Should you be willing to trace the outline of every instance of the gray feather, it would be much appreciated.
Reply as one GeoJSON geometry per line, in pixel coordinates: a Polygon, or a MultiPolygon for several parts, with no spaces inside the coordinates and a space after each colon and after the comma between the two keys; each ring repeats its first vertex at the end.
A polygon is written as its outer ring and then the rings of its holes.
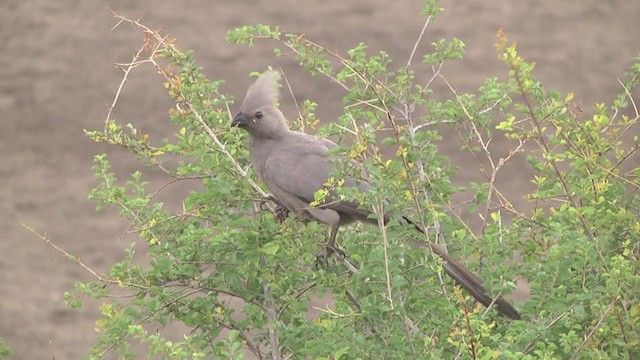
{"type": "Polygon", "coordinates": [[[240,108],[241,112],[249,112],[253,109],[266,105],[274,105],[277,103],[279,96],[279,90],[278,86],[281,76],[279,72],[273,70],[269,70],[260,75],[260,76],[248,90],[244,100],[243,101],[240,108]]]}

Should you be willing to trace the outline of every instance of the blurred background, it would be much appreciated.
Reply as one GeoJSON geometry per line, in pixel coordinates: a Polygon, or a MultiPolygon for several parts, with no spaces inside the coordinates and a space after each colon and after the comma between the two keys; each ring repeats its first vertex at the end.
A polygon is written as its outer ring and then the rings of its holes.
{"type": "MultiPolygon", "coordinates": [[[[422,1],[395,2],[379,0],[327,1],[286,0],[268,1],[162,1],[120,0],[88,1],[66,0],[1,0],[0,5],[0,287],[0,335],[16,353],[15,359],[76,359],[84,355],[96,336],[94,329],[98,303],[89,301],[77,311],[63,305],[63,293],[77,281],[91,279],[87,272],[63,258],[20,224],[29,224],[100,273],[120,259],[127,240],[117,241],[127,225],[113,210],[95,212],[96,204],[87,200],[87,193],[96,184],[91,170],[93,154],[108,152],[116,173],[124,177],[141,166],[134,157],[118,149],[97,145],[83,135],[83,129],[100,129],[123,74],[113,64],[128,62],[143,40],[140,31],[124,24],[111,31],[116,22],[108,8],[131,18],[142,17],[144,23],[176,38],[178,47],[196,50],[196,60],[210,78],[226,80],[223,89],[241,99],[250,83],[249,71],[263,71],[269,65],[283,68],[299,101],[308,98],[319,103],[317,114],[322,121],[330,121],[341,113],[342,90],[325,79],[307,75],[292,59],[273,56],[273,43],[264,42],[250,48],[224,42],[227,31],[241,25],[262,23],[281,26],[283,30],[304,33],[309,38],[339,52],[365,41],[372,51],[386,50],[401,65],[405,63],[425,20],[418,15],[422,1]]],[[[555,0],[490,1],[474,0],[462,1],[443,0],[445,10],[427,30],[419,51],[430,51],[430,43],[438,39],[456,37],[466,44],[465,60],[445,65],[443,73],[459,93],[475,90],[488,77],[504,77],[508,69],[495,56],[496,31],[503,28],[525,58],[538,64],[534,73],[548,88],[574,93],[587,114],[596,102],[608,102],[622,90],[617,80],[640,52],[640,2],[619,0],[585,0],[578,2],[559,2],[555,0]]],[[[172,104],[163,87],[163,80],[150,68],[135,71],[123,90],[113,117],[122,124],[132,123],[157,142],[173,133],[166,116],[172,104]]],[[[529,184],[530,172],[521,162],[522,168],[511,168],[500,181],[512,194],[529,184]]],[[[174,187],[161,198],[170,206],[178,206],[186,191],[174,187]]],[[[457,163],[468,161],[453,143],[443,142],[443,152],[451,155],[457,163]]],[[[291,118],[296,116],[290,97],[283,95],[283,112],[291,118]]],[[[157,182],[164,180],[161,174],[149,173],[157,182]]],[[[441,86],[442,97],[451,97],[450,92],[441,86]]],[[[476,176],[462,170],[461,178],[476,176]]]]}

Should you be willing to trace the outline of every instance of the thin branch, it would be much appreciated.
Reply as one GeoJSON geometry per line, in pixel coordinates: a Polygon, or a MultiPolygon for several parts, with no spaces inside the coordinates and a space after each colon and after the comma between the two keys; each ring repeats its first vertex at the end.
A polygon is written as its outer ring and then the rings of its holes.
{"type": "Polygon", "coordinates": [[[602,314],[597,322],[591,330],[583,340],[578,349],[576,349],[571,358],[573,360],[578,358],[578,355],[582,350],[584,346],[594,334],[599,327],[605,319],[605,318],[612,309],[616,302],[616,298],[613,298],[611,302],[607,308],[602,314]]]}
{"type": "MultiPolygon", "coordinates": [[[[546,141],[545,142],[543,128],[539,119],[536,117],[534,109],[524,85],[521,77],[516,66],[512,65],[513,75],[518,85],[520,92],[527,107],[529,116],[536,128],[538,135],[537,141],[547,155],[551,152],[546,141]]],[[[568,199],[575,210],[580,208],[574,199],[565,178],[559,168],[555,160],[550,159],[548,160],[563,188],[565,197],[568,199]]],[[[592,242],[598,254],[599,259],[604,260],[604,256],[601,250],[596,237],[590,229],[588,224],[582,213],[578,210],[577,215],[586,234],[592,242]]]]}
{"type": "MultiPolygon", "coordinates": [[[[141,46],[133,57],[132,61],[127,65],[126,69],[124,69],[124,74],[122,79],[119,85],[113,100],[111,104],[108,109],[108,112],[105,119],[105,125],[111,118],[112,112],[116,105],[119,99],[120,95],[125,83],[126,82],[131,71],[134,68],[138,65],[138,60],[140,56],[144,50],[145,46],[141,46]]],[[[120,24],[124,20],[120,20],[114,28],[120,24]]]]}
{"type": "MultiPolygon", "coordinates": [[[[266,192],[249,177],[246,170],[242,168],[235,158],[229,152],[212,129],[207,125],[202,116],[194,107],[190,102],[186,101],[183,104],[187,107],[188,111],[194,115],[194,116],[217,146],[220,152],[227,157],[239,174],[263,197],[267,197],[268,193],[266,192]]],[[[166,41],[167,37],[161,36],[157,31],[153,30],[136,20],[132,20],[114,13],[114,16],[118,19],[129,23],[141,29],[157,42],[148,59],[165,78],[165,80],[173,84],[173,80],[169,75],[164,68],[159,65],[155,60],[155,56],[161,46],[174,52],[178,51],[174,46],[166,41]]],[[[227,102],[226,104],[230,119],[231,117],[231,112],[227,102]]],[[[149,43],[145,42],[145,46],[142,47],[143,50],[149,43]]],[[[184,112],[184,110],[177,105],[178,109],[184,112]]],[[[186,96],[181,96],[186,99],[186,96]]]]}
{"type": "MultiPolygon", "coordinates": [[[[138,218],[141,213],[158,194],[167,187],[179,181],[184,180],[191,180],[202,179],[212,177],[210,176],[189,176],[185,177],[177,177],[167,182],[161,186],[155,191],[151,195],[137,213],[135,217],[138,218]]],[[[127,227],[120,236],[118,240],[119,241],[127,234],[129,234],[132,227],[134,226],[135,222],[133,221],[128,224],[127,227]]],[[[155,226],[160,225],[160,222],[146,228],[145,230],[151,229],[155,226]]],[[[177,215],[165,221],[169,221],[173,219],[178,217],[177,215]]],[[[140,232],[140,229],[136,230],[140,232]]]]}
{"type": "MultiPolygon", "coordinates": [[[[476,340],[475,342],[473,328],[471,325],[469,314],[470,312],[467,306],[466,302],[463,301],[462,304],[464,311],[463,310],[466,325],[469,332],[468,336],[470,340],[470,344],[472,355],[472,357],[474,360],[478,358],[476,340]]],[[[490,308],[488,306],[487,310],[490,308]]]]}
{"type": "Polygon", "coordinates": [[[291,86],[285,73],[283,69],[281,67],[280,70],[283,75],[284,80],[286,84],[292,99],[295,107],[298,114],[298,119],[300,119],[302,132],[305,132],[305,126],[303,117],[298,105],[298,103],[291,86]]]}
{"type": "Polygon", "coordinates": [[[82,262],[79,257],[77,257],[69,253],[64,249],[60,247],[44,235],[39,233],[32,227],[23,223],[22,226],[29,230],[33,234],[60,253],[70,260],[76,263],[81,267],[92,275],[98,280],[103,283],[108,284],[117,284],[120,282],[113,280],[107,279],[103,277],[97,273],[91,268],[82,262]]]}
{"type": "Polygon", "coordinates": [[[384,262],[386,279],[387,295],[389,299],[390,308],[393,309],[394,308],[392,291],[391,282],[391,278],[389,269],[388,242],[388,236],[384,218],[384,199],[381,199],[379,207],[374,208],[374,212],[377,216],[378,220],[378,225],[382,234],[383,242],[383,246],[384,262]]]}
{"type": "Polygon", "coordinates": [[[413,127],[413,131],[416,132],[426,127],[430,127],[435,125],[446,124],[456,123],[459,121],[452,119],[437,119],[420,124],[413,127]]]}
{"type": "Polygon", "coordinates": [[[617,80],[622,87],[624,88],[625,92],[630,100],[634,109],[636,119],[640,117],[640,114],[636,105],[633,97],[627,87],[621,81],[618,77],[617,80]]]}
{"type": "Polygon", "coordinates": [[[225,144],[222,143],[218,137],[208,125],[207,125],[202,116],[193,106],[192,104],[187,102],[185,104],[188,108],[218,147],[218,148],[230,161],[241,176],[245,178],[250,185],[262,196],[266,198],[270,195],[262,189],[255,181],[249,177],[247,172],[243,169],[237,161],[229,152],[226,148],[225,144]]]}
{"type": "Polygon", "coordinates": [[[534,346],[537,342],[542,336],[546,336],[548,330],[559,321],[566,316],[566,315],[574,306],[575,305],[571,305],[568,310],[564,312],[551,321],[543,330],[543,331],[538,332],[538,333],[535,338],[524,347],[523,352],[525,354],[532,350],[534,346]]]}
{"type": "Polygon", "coordinates": [[[414,45],[406,65],[406,68],[410,68],[412,60],[420,43],[427,28],[431,20],[432,16],[430,15],[429,15],[426,20],[416,41],[414,45]]]}
{"type": "MultiPolygon", "coordinates": [[[[277,317],[276,308],[269,282],[263,278],[263,292],[265,305],[265,309],[267,314],[267,323],[269,334],[269,340],[271,348],[272,359],[277,360],[281,360],[282,356],[280,350],[279,337],[276,329],[277,317]]],[[[261,256],[260,263],[263,268],[267,266],[266,256],[261,256]]]]}
{"type": "MultiPolygon", "coordinates": [[[[631,351],[632,347],[629,342],[626,332],[624,328],[624,325],[621,318],[620,313],[617,307],[614,308],[617,321],[624,341],[627,346],[627,351],[629,356],[629,360],[633,360],[633,355],[631,351]]],[[[623,308],[624,310],[624,305],[623,308]]]]}

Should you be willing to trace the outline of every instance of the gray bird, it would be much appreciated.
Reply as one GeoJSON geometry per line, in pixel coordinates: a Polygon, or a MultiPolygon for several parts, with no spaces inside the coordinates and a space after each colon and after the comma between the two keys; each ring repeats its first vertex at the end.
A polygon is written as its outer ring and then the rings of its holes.
{"type": "MultiPolygon", "coordinates": [[[[244,128],[250,135],[249,148],[252,165],[258,176],[267,186],[275,199],[290,211],[299,214],[305,218],[328,225],[331,229],[325,254],[330,255],[334,250],[335,237],[340,226],[356,221],[371,223],[378,223],[369,217],[370,212],[359,207],[359,203],[344,201],[329,201],[321,206],[310,206],[316,192],[324,187],[334,167],[328,154],[329,150],[337,145],[332,141],[307,134],[290,130],[283,114],[276,106],[279,95],[278,83],[280,79],[280,73],[270,70],[263,73],[248,90],[239,112],[233,119],[232,126],[244,128]]],[[[480,279],[436,244],[425,240],[428,247],[443,260],[442,265],[445,272],[464,288],[477,300],[486,306],[495,305],[500,313],[514,320],[520,319],[520,315],[513,306],[502,297],[494,299],[487,295],[480,279]]],[[[348,187],[357,186],[364,192],[369,185],[365,182],[356,183],[355,179],[347,179],[344,186],[348,187]]],[[[423,234],[423,230],[407,218],[402,217],[423,234]]],[[[385,215],[385,221],[389,220],[390,215],[385,215]]]]}

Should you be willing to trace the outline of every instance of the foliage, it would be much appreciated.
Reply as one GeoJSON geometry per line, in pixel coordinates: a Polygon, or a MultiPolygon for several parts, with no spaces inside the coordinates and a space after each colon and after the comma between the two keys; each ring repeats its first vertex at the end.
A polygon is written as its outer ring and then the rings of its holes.
{"type": "Polygon", "coordinates": [[[0,339],[0,359],[7,359],[14,354],[13,352],[8,346],[5,341],[1,338],[0,339]]]}
{"type": "MultiPolygon", "coordinates": [[[[519,276],[531,284],[531,298],[520,306],[524,320],[511,322],[477,305],[442,276],[441,266],[431,253],[413,246],[422,239],[399,224],[344,227],[339,238],[346,257],[336,256],[328,266],[317,268],[315,253],[323,249],[327,229],[291,216],[279,222],[275,206],[249,167],[245,134],[229,127],[234,107],[231,97],[220,92],[221,81],[206,80],[190,52],[180,51],[171,40],[135,21],[122,18],[145,32],[145,43],[125,74],[140,64],[151,64],[165,80],[165,87],[177,105],[170,110],[170,122],[176,128],[175,139],[156,144],[132,125],[123,126],[108,116],[103,130],[86,132],[92,139],[124,148],[139,157],[145,165],[175,178],[155,191],[138,171],[127,180],[117,178],[106,155],[95,156],[94,172],[99,183],[89,196],[101,207],[115,207],[140,237],[127,250],[123,260],[92,282],[77,284],[76,291],[65,295],[70,306],[81,306],[81,294],[104,299],[96,329],[100,336],[89,357],[100,358],[112,351],[120,358],[133,358],[132,343],[144,343],[151,358],[175,359],[240,358],[247,354],[262,358],[351,359],[414,359],[471,358],[475,359],[632,358],[640,356],[640,282],[638,258],[640,254],[640,171],[631,160],[638,157],[638,113],[630,93],[640,83],[640,57],[627,75],[623,93],[609,105],[597,104],[595,116],[587,118],[568,95],[545,89],[533,75],[534,66],[521,58],[502,32],[498,35],[497,52],[509,71],[507,80],[487,79],[476,93],[458,94],[442,74],[444,64],[462,58],[465,46],[459,39],[437,41],[429,54],[419,54],[421,35],[407,64],[396,65],[387,53],[370,54],[363,43],[341,55],[299,35],[264,25],[246,26],[229,33],[228,41],[250,45],[257,41],[275,41],[277,56],[293,56],[310,74],[328,76],[344,91],[344,112],[336,122],[319,127],[316,132],[342,141],[334,153],[337,160],[359,160],[360,168],[342,167],[326,185],[338,187],[346,175],[366,178],[374,190],[365,193],[340,188],[343,198],[356,199],[379,214],[391,210],[408,215],[427,230],[428,239],[446,243],[449,251],[481,275],[494,295],[511,293],[519,276]],[[460,187],[453,184],[456,167],[437,150],[442,137],[438,125],[456,130],[465,151],[476,160],[487,181],[460,187]],[[535,172],[534,189],[527,197],[532,207],[518,210],[495,182],[506,163],[524,160],[535,172]],[[181,212],[171,212],[155,199],[158,193],[181,185],[186,180],[198,180],[203,188],[185,197],[181,212]],[[331,293],[333,301],[316,317],[309,316],[310,299],[331,293]],[[188,329],[178,342],[163,338],[163,328],[180,323],[188,329]],[[511,145],[504,157],[492,153],[491,138],[506,137],[511,145]],[[445,83],[451,90],[452,98],[438,101],[431,96],[435,82],[445,83]],[[452,196],[467,189],[475,192],[472,202],[454,204],[452,196]],[[433,70],[426,78],[412,69],[414,56],[433,70]],[[481,227],[469,224],[459,209],[481,215],[481,227]],[[140,250],[148,261],[142,264],[133,257],[140,250]],[[121,299],[109,298],[116,291],[121,299]]],[[[296,129],[316,128],[314,102],[306,100],[296,129]]],[[[431,22],[441,10],[436,1],[427,1],[423,15],[431,22]]]]}

